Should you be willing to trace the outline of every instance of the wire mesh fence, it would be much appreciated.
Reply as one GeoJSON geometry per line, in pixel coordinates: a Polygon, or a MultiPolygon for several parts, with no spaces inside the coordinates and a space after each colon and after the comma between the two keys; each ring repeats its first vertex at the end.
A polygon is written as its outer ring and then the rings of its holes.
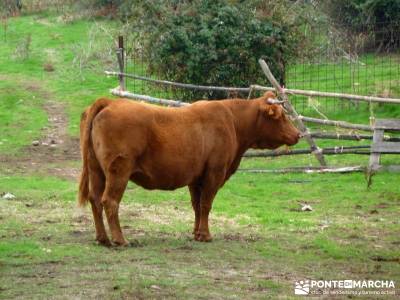
{"type": "MultiPolygon", "coordinates": [[[[360,29],[356,33],[344,28],[339,31],[333,27],[322,29],[314,33],[316,37],[314,46],[312,50],[312,55],[305,55],[299,58],[294,64],[290,64],[286,70],[287,87],[300,89],[374,96],[389,97],[400,97],[400,22],[398,23],[380,23],[372,28],[368,26],[360,29]],[[388,28],[391,29],[388,37],[388,28]]],[[[359,102],[347,102],[323,98],[318,99],[294,99],[300,111],[316,107],[322,111],[328,112],[349,109],[360,109],[359,102]]]]}
{"type": "MultiPolygon", "coordinates": [[[[391,23],[382,23],[353,32],[345,29],[338,30],[333,27],[320,28],[309,33],[312,37],[312,46],[308,48],[295,60],[287,63],[285,67],[284,82],[286,88],[375,96],[400,98],[400,22],[391,23]]],[[[200,96],[185,89],[147,82],[136,79],[127,79],[126,89],[135,93],[149,95],[162,98],[190,101],[215,98],[215,94],[204,92],[200,96]]],[[[321,114],[367,108],[368,104],[363,105],[355,101],[342,101],[338,99],[319,97],[291,96],[291,100],[299,113],[310,112],[321,114]]],[[[125,72],[156,79],[165,79],[163,76],[149,70],[141,41],[137,39],[128,38],[125,43],[126,53],[125,72]]],[[[224,92],[219,94],[219,98],[247,97],[247,94],[235,92],[224,92]]],[[[264,82],[256,82],[252,84],[269,85],[266,79],[264,82]]]]}

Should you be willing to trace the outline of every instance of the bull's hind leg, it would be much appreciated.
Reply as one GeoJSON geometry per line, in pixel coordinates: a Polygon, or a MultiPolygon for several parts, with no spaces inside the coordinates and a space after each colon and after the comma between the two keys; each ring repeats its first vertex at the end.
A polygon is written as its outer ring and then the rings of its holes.
{"type": "Polygon", "coordinates": [[[103,206],[101,203],[102,196],[105,186],[105,180],[103,172],[97,160],[93,156],[95,155],[91,152],[89,152],[89,158],[88,162],[89,172],[89,200],[91,204],[94,221],[95,225],[96,233],[96,239],[99,243],[107,246],[112,245],[107,235],[104,224],[103,219],[103,206]]]}
{"type": "Polygon", "coordinates": [[[111,233],[112,237],[112,241],[117,245],[128,245],[127,241],[124,238],[120,226],[118,210],[119,212],[119,205],[128,182],[130,175],[130,162],[122,157],[118,157],[112,162],[110,166],[106,172],[106,183],[105,188],[102,199],[102,203],[105,209],[107,219],[111,233]]]}
{"type": "Polygon", "coordinates": [[[110,246],[111,244],[106,232],[103,220],[103,206],[101,202],[102,196],[105,186],[105,179],[101,169],[97,169],[96,171],[92,170],[89,174],[90,190],[89,199],[91,204],[94,220],[96,231],[96,240],[101,244],[106,246],[110,246]]]}
{"type": "Polygon", "coordinates": [[[191,185],[190,184],[189,189],[191,196],[191,200],[193,209],[195,214],[195,218],[194,225],[193,234],[196,235],[199,227],[200,219],[200,203],[201,191],[200,186],[196,185],[191,185]]]}

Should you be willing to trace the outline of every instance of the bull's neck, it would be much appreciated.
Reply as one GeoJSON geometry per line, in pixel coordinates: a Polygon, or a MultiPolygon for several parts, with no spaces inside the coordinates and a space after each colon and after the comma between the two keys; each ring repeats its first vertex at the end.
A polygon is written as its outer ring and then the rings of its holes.
{"type": "Polygon", "coordinates": [[[254,100],[228,100],[227,105],[230,109],[234,117],[234,121],[236,133],[239,145],[239,151],[241,155],[255,143],[255,138],[256,124],[258,116],[259,110],[259,104],[254,100]]]}

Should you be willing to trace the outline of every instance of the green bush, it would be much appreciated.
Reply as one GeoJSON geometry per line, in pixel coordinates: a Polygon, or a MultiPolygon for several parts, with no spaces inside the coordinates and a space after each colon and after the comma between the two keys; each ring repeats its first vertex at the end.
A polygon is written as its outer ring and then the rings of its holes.
{"type": "MultiPolygon", "coordinates": [[[[124,16],[141,22],[134,22],[134,28],[141,31],[145,56],[151,72],[169,80],[205,85],[228,86],[248,86],[255,83],[265,81],[265,77],[262,73],[258,64],[258,59],[263,58],[267,60],[274,74],[280,82],[284,83],[285,66],[290,59],[295,57],[301,41],[300,34],[293,25],[284,20],[285,16],[277,13],[273,16],[261,7],[257,7],[257,1],[238,1],[218,0],[214,1],[206,0],[197,1],[145,1],[140,4],[141,10],[135,10],[136,14],[124,16]]],[[[214,98],[225,97],[220,92],[203,95],[197,94],[188,94],[187,97],[203,97],[214,98]]],[[[129,8],[124,11],[129,12],[129,8]]]]}

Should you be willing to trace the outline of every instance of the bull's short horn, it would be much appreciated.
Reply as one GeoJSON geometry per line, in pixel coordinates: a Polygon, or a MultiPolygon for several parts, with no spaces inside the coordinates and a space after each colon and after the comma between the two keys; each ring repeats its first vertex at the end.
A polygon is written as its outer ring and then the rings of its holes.
{"type": "Polygon", "coordinates": [[[268,98],[267,101],[267,103],[272,104],[281,104],[285,102],[277,99],[268,98]]]}

